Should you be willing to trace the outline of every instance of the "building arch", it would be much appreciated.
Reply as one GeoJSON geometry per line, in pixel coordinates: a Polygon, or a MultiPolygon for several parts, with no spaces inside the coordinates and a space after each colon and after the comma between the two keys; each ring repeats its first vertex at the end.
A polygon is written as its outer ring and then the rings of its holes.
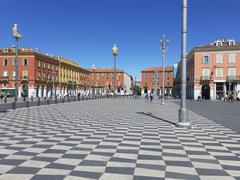
{"type": "Polygon", "coordinates": [[[210,100],[210,88],[209,84],[203,84],[201,88],[201,93],[202,99],[209,100],[210,100]]]}

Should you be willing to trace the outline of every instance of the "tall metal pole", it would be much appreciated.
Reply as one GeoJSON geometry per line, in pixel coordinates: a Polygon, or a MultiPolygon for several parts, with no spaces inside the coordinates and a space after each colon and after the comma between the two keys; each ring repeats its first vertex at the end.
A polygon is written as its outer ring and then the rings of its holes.
{"type": "Polygon", "coordinates": [[[136,74],[135,76],[135,95],[137,95],[137,91],[136,80],[136,74]]]}
{"type": "Polygon", "coordinates": [[[179,127],[191,128],[189,127],[191,126],[188,117],[188,112],[186,106],[186,66],[187,48],[187,0],[182,0],[182,44],[181,51],[182,57],[181,55],[182,70],[181,89],[181,103],[179,111],[179,121],[177,125],[179,127]]]}
{"type": "Polygon", "coordinates": [[[15,49],[16,47],[15,54],[16,52],[15,57],[15,93],[14,102],[12,104],[12,108],[14,109],[16,108],[16,104],[18,95],[18,40],[23,37],[22,36],[18,31],[17,24],[14,24],[13,29],[12,27],[12,31],[13,39],[14,37],[16,41],[16,45],[15,49]]]}
{"type": "Polygon", "coordinates": [[[114,55],[114,97],[116,94],[116,55],[114,55]]]}
{"type": "Polygon", "coordinates": [[[118,54],[118,49],[116,45],[114,43],[113,49],[112,47],[112,51],[114,58],[114,97],[116,93],[116,57],[118,54]]]}
{"type": "Polygon", "coordinates": [[[15,58],[15,95],[14,102],[16,103],[17,102],[18,94],[18,38],[16,38],[16,43],[15,58]]]}
{"type": "Polygon", "coordinates": [[[165,66],[164,68],[165,64],[166,49],[167,47],[169,42],[166,38],[164,35],[160,41],[161,48],[162,54],[162,96],[161,105],[164,105],[165,104],[165,100],[164,95],[165,94],[164,89],[164,82],[165,76],[164,78],[165,74],[165,66]]]}
{"type": "Polygon", "coordinates": [[[163,51],[162,56],[162,98],[161,105],[164,105],[165,104],[165,100],[164,102],[165,98],[164,83],[165,69],[164,69],[165,55],[165,51],[163,51]]]}

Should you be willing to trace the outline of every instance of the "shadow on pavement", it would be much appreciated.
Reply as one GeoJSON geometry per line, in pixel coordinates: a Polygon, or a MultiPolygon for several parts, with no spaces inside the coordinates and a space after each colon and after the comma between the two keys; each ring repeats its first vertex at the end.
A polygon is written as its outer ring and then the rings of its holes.
{"type": "Polygon", "coordinates": [[[154,115],[150,112],[145,112],[147,113],[143,112],[137,112],[135,113],[144,115],[160,120],[171,124],[175,126],[176,126],[176,123],[163,119],[154,115]]]}

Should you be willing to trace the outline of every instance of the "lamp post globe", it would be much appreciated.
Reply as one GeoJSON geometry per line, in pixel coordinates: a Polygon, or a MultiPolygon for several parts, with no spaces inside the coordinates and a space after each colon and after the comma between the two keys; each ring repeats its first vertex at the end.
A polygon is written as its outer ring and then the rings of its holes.
{"type": "Polygon", "coordinates": [[[118,48],[115,43],[114,46],[113,45],[112,50],[113,56],[117,56],[118,54],[118,48]]]}

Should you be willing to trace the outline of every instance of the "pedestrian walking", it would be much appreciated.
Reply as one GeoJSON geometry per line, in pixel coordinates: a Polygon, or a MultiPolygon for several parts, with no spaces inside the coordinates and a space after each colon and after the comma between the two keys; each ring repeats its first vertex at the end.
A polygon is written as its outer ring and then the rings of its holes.
{"type": "Polygon", "coordinates": [[[238,91],[236,100],[239,101],[240,101],[240,91],[238,91]]]}
{"type": "Polygon", "coordinates": [[[226,93],[224,93],[224,101],[227,101],[228,97],[228,94],[226,93]]]}
{"type": "Polygon", "coordinates": [[[201,95],[201,91],[198,96],[198,97],[197,101],[201,101],[202,100],[201,95]]]}
{"type": "Polygon", "coordinates": [[[151,91],[150,94],[150,102],[152,102],[153,98],[153,91],[151,91]]]}
{"type": "Polygon", "coordinates": [[[148,93],[146,93],[145,96],[145,102],[149,101],[148,100],[148,93]]]}

